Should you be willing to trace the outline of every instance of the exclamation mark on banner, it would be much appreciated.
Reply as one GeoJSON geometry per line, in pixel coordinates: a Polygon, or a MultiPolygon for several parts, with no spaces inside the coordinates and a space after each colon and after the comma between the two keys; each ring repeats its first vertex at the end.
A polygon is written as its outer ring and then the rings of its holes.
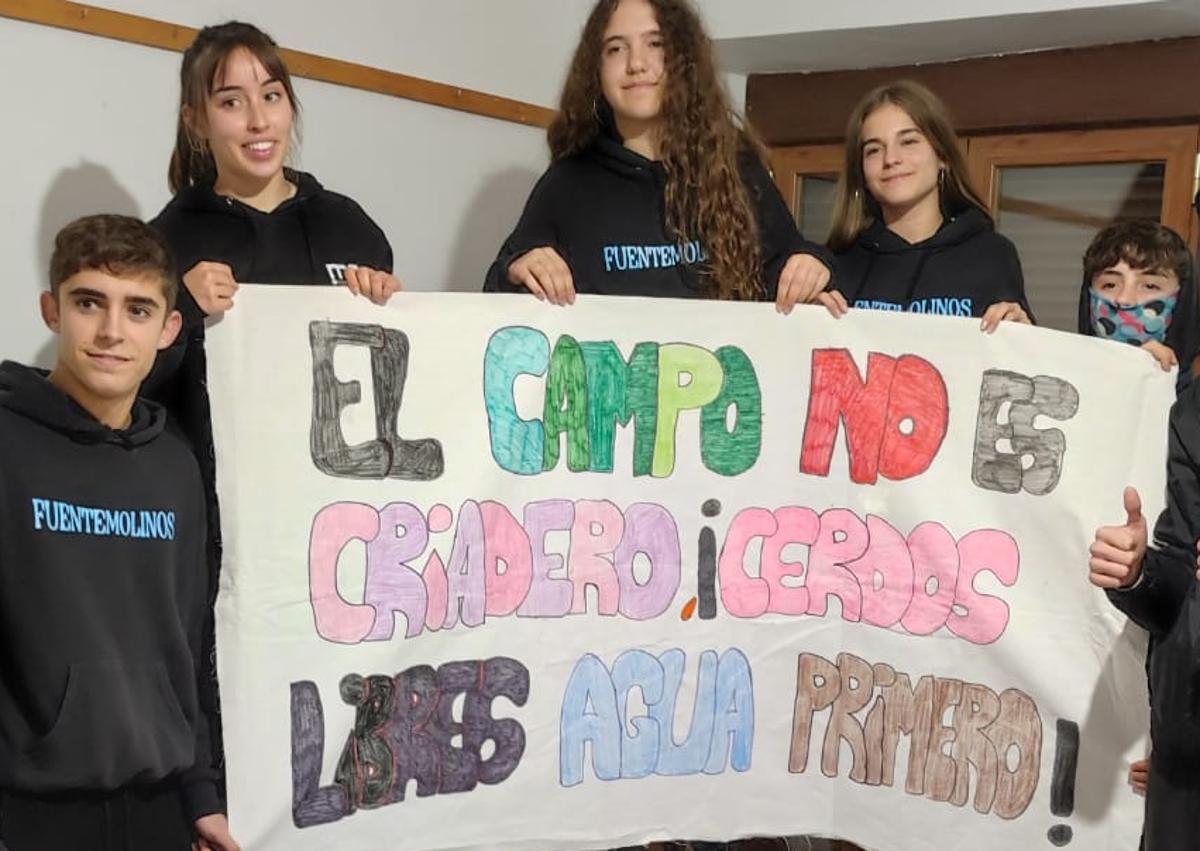
{"type": "MultiPolygon", "coordinates": [[[[714,529],[705,525],[701,530],[698,541],[698,559],[697,596],[689,599],[681,613],[681,620],[689,621],[697,611],[701,620],[710,620],[717,616],[716,597],[716,541],[714,529]]],[[[720,501],[716,499],[709,499],[702,504],[701,513],[706,518],[714,518],[720,515],[722,508],[720,501]]]]}
{"type": "MultiPolygon", "coordinates": [[[[1050,791],[1050,808],[1053,815],[1062,818],[1066,818],[1072,815],[1075,804],[1075,790],[1079,745],[1079,727],[1075,722],[1059,719],[1056,723],[1056,747],[1050,791]]],[[[1073,839],[1073,830],[1068,824],[1055,824],[1048,832],[1048,838],[1051,844],[1057,847],[1067,846],[1073,839]]]]}

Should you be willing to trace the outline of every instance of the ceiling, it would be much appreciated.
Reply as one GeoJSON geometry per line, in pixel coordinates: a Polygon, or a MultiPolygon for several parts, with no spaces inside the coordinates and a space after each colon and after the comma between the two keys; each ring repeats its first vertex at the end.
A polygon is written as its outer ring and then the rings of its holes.
{"type": "Polygon", "coordinates": [[[860,12],[850,21],[831,13],[806,21],[821,29],[797,29],[804,21],[779,15],[778,11],[813,6],[808,3],[758,3],[766,12],[769,4],[777,14],[760,18],[757,26],[725,19],[733,5],[726,0],[707,0],[704,10],[716,43],[724,70],[739,74],[835,70],[917,64],[1017,52],[1200,35],[1200,0],[1164,0],[1160,2],[1092,2],[1085,4],[1043,0],[975,2],[975,9],[985,8],[988,13],[969,17],[970,6],[957,2],[953,18],[934,1],[906,3],[909,21],[872,17],[872,26],[863,26],[862,2],[843,2],[839,8],[860,12]],[[748,35],[722,35],[756,30],[763,31],[748,35]]]}

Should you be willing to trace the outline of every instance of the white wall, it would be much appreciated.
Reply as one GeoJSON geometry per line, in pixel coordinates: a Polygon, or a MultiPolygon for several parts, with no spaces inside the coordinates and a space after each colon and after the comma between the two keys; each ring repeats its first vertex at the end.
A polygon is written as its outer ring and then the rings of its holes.
{"type": "Polygon", "coordinates": [[[313,2],[290,0],[100,0],[106,8],[198,27],[235,18],[259,25],[288,47],[549,106],[556,103],[565,71],[592,0],[345,0],[313,2]]]}
{"type": "MultiPolygon", "coordinates": [[[[5,132],[0,135],[0,162],[5,162],[5,178],[0,200],[0,256],[6,257],[6,281],[0,293],[0,357],[49,363],[49,337],[36,316],[36,294],[44,288],[49,251],[56,230],[77,216],[102,211],[153,217],[169,198],[165,175],[173,139],[179,55],[172,53],[0,18],[0,75],[6,82],[5,132]]],[[[544,133],[540,130],[306,80],[297,80],[297,91],[304,108],[304,137],[297,165],[316,174],[325,185],[356,198],[388,234],[395,252],[397,273],[408,288],[478,290],[486,268],[546,162],[544,133]]],[[[414,33],[407,40],[428,40],[414,33]]]]}
{"type": "MultiPolygon", "coordinates": [[[[36,325],[35,294],[42,288],[52,234],[70,219],[89,212],[116,211],[152,217],[168,199],[165,172],[174,131],[179,55],[0,18],[0,74],[5,81],[6,118],[0,140],[0,160],[5,163],[4,193],[0,194],[0,255],[7,261],[8,283],[0,292],[0,357],[47,362],[47,334],[36,325]]],[[[410,289],[474,289],[545,162],[544,136],[539,130],[300,79],[296,85],[305,110],[305,138],[297,165],[315,173],[326,185],[358,199],[392,239],[398,275],[410,289]]],[[[194,26],[237,17],[261,24],[286,46],[552,106],[591,0],[345,0],[315,3],[271,0],[107,0],[108,8],[194,26]]],[[[698,0],[714,38],[740,40],[752,35],[866,25],[858,3],[831,4],[816,0],[698,0]]],[[[1125,6],[1133,0],[979,0],[966,6],[955,0],[910,0],[884,5],[870,16],[871,25],[1088,7],[1125,6]]],[[[725,75],[736,105],[744,103],[745,76],[725,75]]],[[[1144,3],[1146,8],[1181,5],[1184,0],[1144,3]]]]}

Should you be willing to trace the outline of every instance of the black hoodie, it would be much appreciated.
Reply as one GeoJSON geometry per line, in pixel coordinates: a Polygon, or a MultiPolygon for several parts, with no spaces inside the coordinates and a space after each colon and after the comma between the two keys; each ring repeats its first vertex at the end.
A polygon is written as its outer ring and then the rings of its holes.
{"type": "Polygon", "coordinates": [[[981,317],[988,307],[998,302],[1017,302],[1033,318],[1026,296],[1017,250],[1007,238],[995,232],[992,220],[982,211],[970,205],[946,219],[934,236],[917,243],[910,243],[877,220],[862,232],[851,248],[837,255],[833,288],[841,292],[851,307],[954,316],[981,317]]]}
{"type": "MultiPolygon", "coordinates": [[[[347,263],[392,272],[393,254],[382,231],[351,198],[324,189],[311,174],[287,170],[287,178],[298,186],[296,194],[268,214],[216,193],[211,186],[186,188],[177,194],[151,223],[167,240],[181,275],[203,260],[229,264],[237,281],[260,284],[342,284],[347,263]]],[[[215,474],[204,346],[204,315],[182,283],[179,288],[179,305],[185,324],[173,345],[159,354],[154,369],[143,386],[142,394],[166,406],[195,448],[204,480],[211,489],[215,474]]],[[[214,534],[218,534],[215,512],[211,518],[214,534]]]]}
{"type": "Polygon", "coordinates": [[[1171,410],[1168,451],[1168,502],[1154,529],[1154,546],[1147,551],[1141,577],[1131,589],[1107,592],[1110,600],[1132,620],[1150,632],[1153,649],[1148,661],[1151,702],[1151,734],[1153,747],[1144,831],[1147,849],[1158,851],[1195,851],[1200,833],[1200,583],[1196,582],[1197,542],[1200,538],[1200,382],[1193,382],[1179,397],[1171,410]]]}
{"type": "MultiPolygon", "coordinates": [[[[1180,365],[1177,388],[1180,392],[1192,382],[1191,366],[1200,352],[1200,310],[1198,310],[1194,278],[1194,263],[1190,263],[1187,271],[1180,283],[1180,289],[1171,324],[1165,338],[1165,344],[1174,351],[1180,365]]],[[[1078,333],[1096,337],[1091,320],[1090,280],[1085,272],[1081,285],[1078,307],[1078,333]]]]}
{"type": "MultiPolygon", "coordinates": [[[[229,265],[236,281],[258,284],[330,285],[343,283],[345,268],[349,263],[392,272],[393,252],[383,232],[352,199],[326,189],[310,174],[287,170],[286,177],[297,186],[296,194],[268,214],[214,192],[212,185],[180,190],[150,224],[166,238],[181,275],[203,260],[229,265]]],[[[165,406],[194,448],[207,494],[209,537],[207,597],[215,600],[221,548],[219,512],[216,499],[216,469],[207,381],[203,312],[181,282],[178,303],[185,323],[174,344],[159,354],[153,370],[143,386],[141,393],[165,406]]],[[[214,719],[215,750],[220,757],[219,701],[216,695],[215,673],[209,664],[202,685],[202,702],[214,719]]],[[[205,661],[212,658],[211,645],[204,654],[205,661]]],[[[210,624],[205,642],[213,643],[210,624]]]]}
{"type": "Polygon", "coordinates": [[[166,414],[159,406],[138,401],[129,429],[117,432],[102,424],[33,369],[5,361],[0,372],[0,789],[36,794],[110,790],[175,777],[180,783],[187,814],[193,819],[218,811],[206,722],[198,709],[196,672],[205,607],[204,506],[197,466],[186,444],[163,429],[166,414]]]}
{"type": "MultiPolygon", "coordinates": [[[[682,244],[668,236],[665,214],[666,171],[660,162],[652,161],[624,147],[611,125],[584,152],[555,161],[534,187],[515,230],[505,242],[485,278],[484,292],[528,292],[508,282],[507,269],[514,260],[536,247],[554,247],[571,269],[576,293],[689,298],[706,296],[696,266],[707,259],[704,246],[697,241],[682,244]]],[[[832,256],[822,247],[803,239],[767,170],[756,155],[748,151],[740,159],[741,178],[748,191],[758,227],[762,256],[762,275],[767,291],[764,297],[774,301],[780,272],[790,256],[797,253],[814,255],[832,269],[832,256]]]]}
{"type": "MultiPolygon", "coordinates": [[[[346,265],[355,264],[392,272],[393,258],[391,247],[382,231],[351,198],[326,190],[311,174],[287,170],[286,175],[297,187],[296,194],[268,214],[230,198],[216,194],[211,186],[192,187],[179,191],[151,223],[167,240],[181,276],[203,260],[230,265],[235,281],[258,284],[293,284],[304,285],[344,283],[346,265]]],[[[178,394],[184,389],[174,385],[192,343],[203,339],[203,313],[185,287],[181,285],[178,302],[186,324],[173,346],[161,354],[145,389],[176,413],[178,394]]]]}

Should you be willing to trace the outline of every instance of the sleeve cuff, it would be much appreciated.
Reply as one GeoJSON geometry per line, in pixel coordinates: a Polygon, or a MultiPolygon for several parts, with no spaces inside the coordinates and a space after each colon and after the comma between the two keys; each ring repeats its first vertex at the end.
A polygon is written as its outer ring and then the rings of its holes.
{"type": "Polygon", "coordinates": [[[185,784],[181,789],[181,794],[184,810],[189,824],[193,824],[197,820],[205,816],[224,811],[219,798],[215,782],[211,780],[199,780],[185,784]]]}
{"type": "Polygon", "coordinates": [[[1143,583],[1146,572],[1146,565],[1143,563],[1142,569],[1139,573],[1138,577],[1135,582],[1130,585],[1112,589],[1114,593],[1127,593],[1139,588],[1143,583]]]}

